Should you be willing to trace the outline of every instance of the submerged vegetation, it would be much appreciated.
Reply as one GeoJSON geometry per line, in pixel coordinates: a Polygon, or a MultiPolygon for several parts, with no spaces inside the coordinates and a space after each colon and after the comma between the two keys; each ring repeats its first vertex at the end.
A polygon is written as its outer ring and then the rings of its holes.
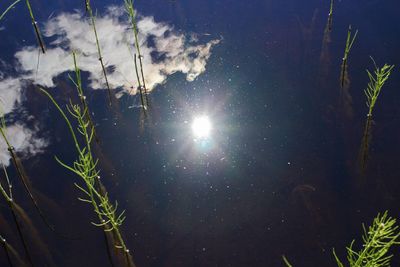
{"type": "MultiPolygon", "coordinates": [[[[362,225],[363,231],[362,239],[363,243],[360,250],[358,251],[354,248],[355,240],[352,241],[350,245],[346,248],[348,264],[343,264],[333,248],[333,254],[338,267],[389,267],[393,255],[389,254],[389,251],[392,246],[400,244],[400,233],[398,225],[396,223],[396,219],[388,216],[387,211],[382,214],[378,214],[374,219],[371,225],[367,229],[364,224],[362,225]]],[[[293,267],[284,255],[282,258],[287,267],[293,267]]]]}
{"type": "Polygon", "coordinates": [[[6,238],[1,235],[0,236],[0,242],[2,245],[7,259],[7,263],[8,263],[10,267],[19,266],[24,266],[26,265],[23,261],[18,253],[13,246],[11,246],[8,242],[6,238]],[[16,263],[16,264],[13,263],[17,262],[16,263]]]}
{"type": "Polygon", "coordinates": [[[368,69],[367,73],[370,80],[367,87],[364,91],[367,99],[366,104],[368,108],[368,112],[363,135],[362,140],[360,156],[360,164],[362,173],[364,173],[367,166],[369,147],[371,137],[371,133],[373,112],[377,100],[383,86],[388,79],[395,65],[389,65],[385,64],[381,68],[376,65],[375,61],[371,58],[373,62],[375,70],[372,74],[368,69]]]}
{"type": "Polygon", "coordinates": [[[330,4],[330,8],[328,16],[328,30],[330,31],[332,30],[333,16],[333,10],[334,0],[331,0],[330,4]]]}
{"type": "Polygon", "coordinates": [[[107,89],[109,101],[109,104],[111,107],[112,103],[112,96],[111,91],[108,80],[105,65],[103,60],[101,47],[99,41],[98,35],[96,27],[96,20],[95,15],[94,15],[90,4],[90,0],[85,0],[85,4],[86,10],[89,14],[95,37],[96,44],[98,56],[98,59],[101,65],[102,70],[104,77],[107,89]]]}
{"type": "Polygon", "coordinates": [[[5,121],[4,116],[1,116],[0,121],[0,134],[5,142],[9,153],[11,158],[11,161],[18,176],[25,189],[26,192],[35,208],[42,220],[49,229],[61,237],[65,235],[57,233],[53,225],[49,221],[40,207],[32,191],[30,183],[28,178],[25,173],[24,168],[20,160],[15,151],[15,149],[10,142],[7,136],[7,129],[5,121]]]}
{"type": "Polygon", "coordinates": [[[348,57],[351,49],[354,43],[358,33],[358,29],[353,36],[352,34],[352,29],[350,24],[348,28],[348,29],[346,42],[343,59],[342,60],[341,70],[340,81],[341,88],[345,87],[349,83],[348,74],[348,57]]]}
{"type": "Polygon", "coordinates": [[[32,25],[33,25],[36,37],[39,45],[41,49],[42,53],[45,53],[45,47],[43,39],[37,22],[35,19],[30,2],[28,1],[30,0],[26,0],[26,5],[28,9],[31,20],[32,25]]]}
{"type": "Polygon", "coordinates": [[[324,30],[323,34],[321,51],[320,56],[321,66],[321,70],[324,77],[328,76],[330,73],[331,58],[329,49],[331,41],[331,37],[333,10],[333,0],[331,0],[330,10],[329,12],[327,21],[324,30]]]}
{"type": "Polygon", "coordinates": [[[358,31],[352,36],[351,31],[351,27],[349,24],[346,41],[344,53],[342,60],[341,68],[340,73],[340,85],[339,106],[340,112],[342,116],[340,120],[343,122],[353,118],[352,97],[350,93],[350,79],[348,71],[348,59],[350,51],[356,39],[358,31]]]}
{"type": "Polygon", "coordinates": [[[67,169],[79,176],[82,179],[83,185],[75,184],[76,187],[83,193],[84,197],[78,197],[80,201],[91,204],[95,213],[98,218],[98,222],[92,222],[93,225],[101,228],[106,232],[111,232],[116,241],[113,245],[122,251],[125,256],[126,261],[126,265],[131,267],[135,266],[132,259],[129,249],[128,249],[122,236],[120,228],[125,219],[124,212],[117,212],[118,206],[118,202],[112,203],[105,188],[100,181],[100,171],[98,168],[98,160],[94,159],[91,148],[91,144],[94,136],[94,132],[87,115],[88,109],[85,107],[81,108],[79,105],[70,103],[67,107],[68,111],[73,118],[77,121],[78,125],[77,131],[83,139],[83,145],[78,141],[78,137],[70,121],[67,116],[51,95],[45,89],[40,90],[49,97],[60,113],[67,124],[77,152],[78,158],[71,166],[64,163],[56,157],[57,162],[67,169]]]}
{"type": "Polygon", "coordinates": [[[399,228],[396,224],[396,220],[388,216],[386,211],[385,213],[376,215],[371,225],[367,228],[363,225],[363,233],[362,237],[363,243],[360,250],[357,251],[354,247],[355,240],[352,241],[350,245],[346,248],[348,264],[346,265],[339,259],[334,250],[333,251],[334,257],[338,266],[339,267],[349,266],[352,267],[388,267],[393,256],[390,254],[388,255],[390,248],[394,245],[400,244],[399,238],[400,234],[399,228]]]}
{"type": "MultiPolygon", "coordinates": [[[[0,182],[0,192],[7,204],[12,215],[13,220],[15,225],[17,229],[18,236],[25,252],[26,258],[28,262],[31,266],[34,266],[33,263],[31,254],[28,248],[27,242],[25,237],[22,231],[22,228],[18,220],[18,216],[17,215],[19,210],[23,210],[15,203],[12,192],[12,186],[6,170],[3,165],[3,169],[6,182],[7,185],[7,189],[3,187],[3,186],[0,182]]],[[[4,238],[2,238],[4,241],[4,245],[6,249],[8,249],[9,248],[4,238]]],[[[9,259],[9,250],[7,250],[7,257],[10,263],[12,259],[9,259]]]]}
{"type": "MultiPolygon", "coordinates": [[[[31,21],[32,24],[34,29],[37,41],[41,49],[42,53],[45,53],[45,47],[43,39],[41,33],[40,29],[36,20],[35,19],[31,5],[29,1],[30,0],[25,0],[27,9],[28,9],[31,21]]],[[[22,0],[18,0],[14,2],[0,15],[0,20],[2,20],[6,13],[11,10],[14,6],[20,2],[22,0]]]]}
{"type": "MultiPolygon", "coordinates": [[[[71,100],[64,110],[47,90],[41,88],[40,91],[47,96],[61,115],[67,126],[73,141],[76,157],[72,164],[67,164],[56,156],[56,160],[61,166],[79,177],[79,182],[73,183],[80,194],[78,200],[90,205],[96,218],[91,224],[100,229],[104,236],[110,265],[114,267],[114,260],[123,261],[123,266],[136,267],[132,254],[122,233],[122,229],[125,219],[125,210],[120,210],[117,201],[113,201],[100,178],[101,168],[95,152],[93,140],[100,144],[96,131],[94,120],[86,98],[80,70],[77,59],[77,54],[74,50],[72,54],[74,66],[73,70],[75,75],[69,77],[76,89],[80,103],[76,104],[71,100]]],[[[376,215],[371,225],[367,228],[363,225],[362,245],[357,249],[353,240],[346,249],[348,262],[343,263],[333,249],[333,255],[338,267],[388,267],[393,256],[388,254],[391,247],[400,243],[400,232],[395,220],[386,213],[376,215]]],[[[32,257],[29,244],[26,239],[27,232],[33,236],[38,235],[36,230],[25,211],[15,201],[13,197],[12,186],[6,170],[3,166],[4,174],[0,182],[0,191],[12,215],[13,222],[17,230],[19,241],[22,245],[25,257],[23,261],[15,250],[1,234],[0,241],[3,247],[9,265],[14,266],[14,261],[19,264],[25,261],[32,266],[37,259],[32,257]]],[[[375,70],[371,73],[368,69],[369,84],[364,91],[368,110],[360,152],[360,163],[363,174],[367,166],[369,146],[371,134],[373,111],[383,86],[388,79],[395,65],[386,65],[378,67],[373,59],[375,70]]],[[[141,115],[147,116],[150,109],[142,55],[139,40],[139,32],[137,22],[137,13],[135,9],[133,0],[124,0],[125,10],[128,16],[133,35],[133,44],[128,45],[129,49],[134,46],[133,63],[141,105],[141,115]]],[[[0,132],[8,151],[13,167],[35,209],[43,221],[52,232],[56,233],[54,226],[50,224],[40,207],[33,193],[32,187],[17,153],[8,138],[5,118],[1,116],[0,132]]],[[[346,101],[350,101],[351,97],[348,91],[350,81],[348,75],[348,58],[357,36],[358,30],[352,35],[352,28],[349,24],[345,48],[340,71],[340,79],[341,95],[345,94],[346,101]]],[[[102,55],[102,51],[96,26],[96,16],[93,11],[89,0],[85,0],[85,9],[89,16],[91,25],[94,33],[98,59],[102,68],[110,106],[112,105],[113,97],[107,76],[107,71],[102,55]]],[[[330,0],[328,20],[325,26],[320,60],[327,64],[330,63],[329,45],[331,40],[334,0],[330,0]]],[[[45,53],[45,45],[39,28],[34,16],[29,0],[25,0],[41,51],[45,53]]],[[[315,10],[310,28],[304,27],[299,19],[304,35],[310,37],[314,29],[317,13],[315,10]]],[[[22,0],[16,0],[1,14],[0,21],[17,4],[22,0]]],[[[282,256],[284,264],[288,267],[293,267],[286,257],[282,256]]],[[[38,240],[39,246],[45,249],[45,245],[38,240]]],[[[338,72],[335,77],[337,83],[338,72]]]]}
{"type": "Polygon", "coordinates": [[[133,0],[124,0],[125,8],[129,18],[132,27],[134,39],[134,44],[136,52],[134,55],[134,61],[135,71],[137,79],[141,102],[142,108],[145,114],[149,106],[148,93],[146,86],[144,75],[143,65],[142,60],[143,57],[141,53],[140,46],[138,38],[138,30],[136,20],[136,12],[134,8],[133,0]],[[140,72],[142,81],[140,80],[138,67],[137,61],[137,57],[139,60],[140,72]],[[144,98],[143,96],[144,93],[144,98]]]}
{"type": "Polygon", "coordinates": [[[69,77],[72,82],[76,88],[77,90],[78,96],[81,102],[81,107],[88,111],[84,114],[86,115],[86,119],[89,123],[92,131],[93,131],[93,135],[96,142],[99,143],[100,141],[96,133],[95,126],[91,115],[90,112],[86,97],[83,90],[81,75],[81,72],[77,64],[77,56],[75,51],[72,52],[74,65],[75,79],[73,79],[70,75],[69,77]]]}

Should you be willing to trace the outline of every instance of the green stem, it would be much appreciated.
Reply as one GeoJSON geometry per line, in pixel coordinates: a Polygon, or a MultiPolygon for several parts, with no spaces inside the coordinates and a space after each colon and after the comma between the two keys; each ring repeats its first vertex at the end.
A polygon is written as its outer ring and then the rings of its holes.
{"type": "Polygon", "coordinates": [[[9,10],[10,11],[17,3],[21,1],[22,0],[18,0],[16,1],[9,6],[0,16],[0,22],[9,10]]]}
{"type": "Polygon", "coordinates": [[[49,93],[44,89],[40,87],[40,91],[46,95],[52,102],[58,110],[67,124],[68,127],[72,137],[75,144],[76,149],[80,152],[81,152],[77,138],[74,131],[71,123],[68,118],[64,112],[55,100],[50,93],[49,93]]]}
{"type": "MultiPolygon", "coordinates": [[[[134,8],[133,1],[134,0],[124,0],[125,2],[125,8],[130,18],[131,23],[133,31],[135,46],[138,56],[141,75],[145,96],[146,102],[146,106],[149,106],[149,103],[147,94],[148,94],[146,85],[144,77],[144,72],[142,60],[143,57],[141,53],[138,37],[138,30],[136,20],[136,12],[134,8]]],[[[138,80],[139,82],[139,77],[138,80]]]]}
{"type": "Polygon", "coordinates": [[[12,201],[8,203],[12,214],[13,219],[17,228],[18,234],[20,238],[22,244],[28,261],[31,266],[33,267],[34,265],[26,243],[26,241],[22,233],[20,225],[19,225],[17,217],[14,210],[14,204],[12,201]]]}
{"type": "Polygon", "coordinates": [[[142,88],[138,72],[136,54],[134,54],[134,58],[135,70],[138,82],[138,86],[140,95],[141,102],[143,111],[144,111],[145,114],[146,112],[146,106],[144,102],[142,88]]]}
{"type": "Polygon", "coordinates": [[[40,46],[43,53],[45,53],[44,41],[43,41],[41,33],[34,16],[29,0],[26,0],[26,5],[28,9],[30,16],[32,24],[34,28],[37,39],[38,42],[40,46]]]}
{"type": "Polygon", "coordinates": [[[111,90],[109,84],[105,67],[102,56],[101,48],[100,45],[97,32],[95,21],[95,18],[92,11],[89,1],[87,1],[86,4],[87,9],[89,13],[91,19],[93,30],[95,35],[97,50],[99,58],[105,80],[108,92],[109,102],[110,107],[112,105],[112,101],[111,90]]]}
{"type": "Polygon", "coordinates": [[[330,7],[330,9],[328,17],[328,30],[331,31],[332,29],[333,13],[333,8],[334,0],[331,0],[330,7]]]}

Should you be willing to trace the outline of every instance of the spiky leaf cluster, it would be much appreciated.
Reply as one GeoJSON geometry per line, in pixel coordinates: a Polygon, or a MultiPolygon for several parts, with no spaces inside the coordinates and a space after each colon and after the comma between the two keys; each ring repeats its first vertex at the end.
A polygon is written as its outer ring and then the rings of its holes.
{"type": "Polygon", "coordinates": [[[343,61],[346,61],[350,52],[351,49],[354,43],[358,33],[358,29],[352,37],[352,29],[350,24],[349,26],[347,36],[345,49],[344,54],[343,61]]]}
{"type": "Polygon", "coordinates": [[[87,108],[82,108],[78,105],[70,103],[67,107],[69,113],[78,122],[77,131],[84,140],[84,144],[82,146],[78,141],[77,134],[76,134],[68,117],[48,92],[42,89],[42,92],[48,96],[60,112],[61,113],[69,128],[77,150],[78,158],[71,166],[64,163],[56,157],[56,160],[64,167],[81,177],[84,185],[79,185],[75,183],[76,186],[85,196],[78,199],[92,205],[95,212],[98,217],[99,221],[91,223],[96,226],[101,227],[106,231],[118,231],[125,218],[123,210],[119,215],[117,211],[118,203],[112,204],[105,189],[102,189],[102,186],[99,181],[100,177],[100,173],[97,166],[98,160],[94,158],[90,147],[94,134],[93,130],[90,123],[87,118],[87,108]]]}
{"type": "MultiPolygon", "coordinates": [[[[374,219],[372,225],[367,228],[363,225],[363,237],[362,235],[363,244],[361,249],[357,251],[354,247],[355,241],[353,240],[347,250],[347,259],[350,267],[386,267],[390,266],[390,261],[393,255],[388,254],[390,248],[396,244],[400,244],[399,240],[400,232],[396,224],[396,220],[388,216],[386,211],[385,213],[377,215],[374,219]]],[[[334,250],[333,253],[337,263],[338,267],[343,267],[345,266],[338,258],[334,250]]]]}
{"type": "Polygon", "coordinates": [[[368,116],[372,116],[372,112],[377,100],[382,88],[384,84],[388,79],[394,67],[394,65],[389,65],[385,64],[382,68],[380,68],[376,65],[375,61],[371,58],[374,64],[375,69],[373,73],[373,75],[368,69],[367,71],[370,81],[368,84],[367,89],[364,90],[365,94],[367,98],[366,104],[369,109],[369,111],[368,116]]]}

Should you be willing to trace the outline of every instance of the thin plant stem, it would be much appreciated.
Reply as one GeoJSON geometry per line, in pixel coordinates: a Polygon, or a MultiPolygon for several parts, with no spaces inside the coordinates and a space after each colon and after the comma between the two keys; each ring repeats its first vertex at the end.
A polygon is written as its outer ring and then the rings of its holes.
{"type": "Polygon", "coordinates": [[[372,116],[367,115],[367,119],[365,125],[362,141],[360,156],[360,162],[361,172],[364,176],[366,169],[369,156],[369,146],[371,138],[371,130],[372,116]]]}
{"type": "Polygon", "coordinates": [[[285,255],[282,255],[282,259],[287,267],[293,267],[288,260],[285,255]]]}
{"type": "Polygon", "coordinates": [[[93,29],[95,36],[97,50],[99,59],[102,69],[106,84],[108,92],[109,104],[111,107],[112,103],[112,98],[111,91],[108,80],[106,70],[103,59],[102,54],[101,47],[99,41],[98,35],[95,22],[96,20],[89,2],[90,1],[86,0],[86,10],[88,11],[91,21],[93,29]]]}
{"type": "Polygon", "coordinates": [[[31,187],[27,184],[29,183],[22,169],[23,168],[15,152],[14,148],[10,143],[7,137],[6,132],[6,127],[4,118],[3,115],[0,119],[0,133],[4,140],[7,146],[7,148],[11,157],[11,160],[19,178],[23,185],[31,201],[42,220],[45,224],[51,231],[64,238],[68,238],[61,234],[57,233],[53,225],[51,224],[50,223],[42,210],[39,205],[30,188],[31,187]]]}
{"type": "Polygon", "coordinates": [[[333,14],[333,10],[334,0],[331,0],[330,5],[330,10],[328,16],[328,30],[330,31],[332,30],[333,14]]]}
{"type": "Polygon", "coordinates": [[[15,204],[12,193],[12,186],[8,176],[8,174],[4,166],[3,165],[3,170],[8,189],[8,193],[1,183],[0,184],[0,192],[1,194],[4,198],[12,214],[13,219],[18,232],[18,235],[23,246],[25,252],[26,258],[32,267],[33,265],[34,267],[33,262],[31,256],[29,252],[27,244],[23,234],[15,212],[15,204]]]}
{"type": "Polygon", "coordinates": [[[142,57],[139,53],[138,59],[139,57],[140,68],[142,79],[144,91],[146,102],[146,106],[149,107],[148,93],[144,77],[144,74],[142,61],[143,55],[142,57]]]}
{"type": "Polygon", "coordinates": [[[129,43],[128,45],[128,49],[134,61],[134,67],[137,80],[138,84],[137,88],[138,88],[140,96],[141,104],[141,108],[144,113],[146,113],[146,104],[144,100],[143,93],[143,89],[139,75],[137,61],[137,56],[135,52],[132,56],[132,54],[129,43]]]}
{"type": "Polygon", "coordinates": [[[109,243],[107,236],[107,232],[103,231],[104,241],[106,246],[107,256],[109,260],[111,266],[113,267],[115,266],[113,261],[112,258],[111,251],[109,243]]]}
{"type": "Polygon", "coordinates": [[[27,260],[31,266],[34,266],[31,256],[29,252],[27,244],[25,239],[22,233],[21,228],[18,221],[14,208],[13,204],[10,204],[10,208],[14,222],[17,228],[18,234],[19,236],[24,249],[27,260]]]}
{"type": "Polygon", "coordinates": [[[86,116],[87,109],[82,110],[80,106],[71,103],[66,107],[71,116],[77,120],[78,124],[77,130],[84,140],[82,145],[78,141],[77,136],[68,117],[51,95],[45,89],[39,89],[50,99],[59,111],[66,122],[73,138],[77,152],[78,158],[71,166],[64,163],[56,157],[56,161],[62,166],[79,176],[82,179],[83,185],[74,184],[86,197],[78,197],[80,201],[91,204],[99,222],[92,222],[93,226],[101,227],[106,232],[111,232],[116,236],[117,240],[115,247],[121,249],[129,260],[126,264],[133,267],[135,266],[120,232],[120,227],[125,219],[124,210],[117,215],[118,203],[112,204],[109,199],[107,192],[105,188],[100,181],[100,172],[98,169],[98,159],[95,160],[91,151],[91,142],[94,135],[86,116]]]}
{"type": "Polygon", "coordinates": [[[82,108],[83,109],[87,109],[88,111],[86,114],[88,120],[90,124],[90,126],[93,132],[95,141],[100,144],[100,139],[99,139],[95,129],[95,126],[92,118],[90,114],[88,104],[83,89],[81,75],[80,70],[77,63],[76,53],[74,51],[72,52],[74,64],[75,79],[73,79],[70,75],[69,77],[75,86],[77,90],[78,96],[81,102],[82,108]]]}
{"type": "MultiPolygon", "coordinates": [[[[125,5],[125,9],[128,14],[132,27],[133,31],[134,39],[135,46],[139,61],[140,70],[142,81],[145,96],[146,102],[146,106],[149,106],[148,95],[147,89],[144,76],[144,72],[142,60],[143,57],[141,53],[138,37],[138,30],[136,20],[136,11],[134,8],[133,0],[124,0],[125,5]]],[[[138,77],[138,81],[139,83],[139,79],[138,77]]]]}
{"type": "Polygon", "coordinates": [[[371,59],[373,62],[375,70],[374,70],[373,74],[367,69],[367,73],[370,80],[367,87],[364,91],[365,95],[367,99],[366,104],[368,108],[367,120],[365,126],[361,147],[360,162],[362,173],[364,173],[366,169],[368,158],[370,138],[370,134],[371,130],[372,122],[373,111],[377,100],[381,92],[382,87],[388,79],[395,65],[389,65],[385,64],[381,68],[377,66],[372,56],[371,59]]]}
{"type": "Polygon", "coordinates": [[[18,0],[16,1],[9,6],[0,16],[0,22],[9,10],[10,11],[17,3],[21,1],[22,0],[18,0]]]}
{"type": "Polygon", "coordinates": [[[26,264],[19,254],[15,249],[6,239],[6,238],[1,235],[0,236],[0,242],[2,245],[5,251],[7,259],[8,262],[10,267],[15,267],[13,266],[19,267],[26,266],[26,264]],[[13,263],[13,259],[14,261],[16,263],[13,263]]]}
{"type": "Polygon", "coordinates": [[[144,101],[142,89],[143,89],[140,81],[138,72],[137,63],[137,57],[135,53],[134,55],[134,61],[135,67],[135,71],[138,81],[138,85],[140,96],[143,112],[146,113],[146,105],[144,101]]]}
{"type": "Polygon", "coordinates": [[[342,58],[341,73],[340,79],[341,83],[340,84],[342,88],[345,86],[347,69],[348,67],[348,57],[351,49],[357,36],[358,32],[358,29],[352,37],[352,30],[351,25],[349,25],[344,53],[343,60],[342,58]]]}
{"type": "Polygon", "coordinates": [[[10,255],[9,249],[9,245],[4,237],[0,235],[0,242],[1,242],[4,249],[6,255],[7,261],[10,267],[13,267],[12,261],[10,255]]]}
{"type": "Polygon", "coordinates": [[[43,39],[37,22],[35,19],[31,6],[29,0],[26,0],[26,5],[28,9],[30,16],[32,24],[34,28],[35,33],[37,38],[37,40],[41,49],[44,55],[45,51],[45,48],[43,39]]]}

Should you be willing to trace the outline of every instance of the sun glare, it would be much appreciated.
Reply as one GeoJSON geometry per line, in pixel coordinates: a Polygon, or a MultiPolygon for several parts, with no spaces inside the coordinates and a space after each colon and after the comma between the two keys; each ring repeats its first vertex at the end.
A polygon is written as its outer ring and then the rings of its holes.
{"type": "Polygon", "coordinates": [[[201,117],[196,117],[193,121],[192,125],[192,129],[193,133],[196,138],[205,138],[209,137],[211,130],[211,124],[209,119],[208,116],[199,116],[201,117]]]}

